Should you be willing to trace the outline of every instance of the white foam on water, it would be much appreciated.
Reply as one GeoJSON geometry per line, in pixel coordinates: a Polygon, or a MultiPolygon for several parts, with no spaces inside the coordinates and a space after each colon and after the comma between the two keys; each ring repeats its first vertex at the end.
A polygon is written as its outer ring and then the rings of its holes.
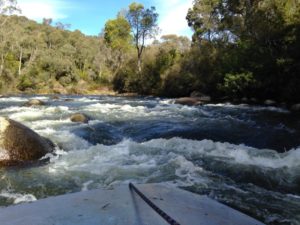
{"type": "Polygon", "coordinates": [[[20,110],[20,112],[16,112],[9,115],[9,118],[15,120],[19,121],[34,120],[45,116],[43,111],[36,109],[32,108],[29,110],[24,111],[20,110]]]}
{"type": "Polygon", "coordinates": [[[175,175],[179,178],[183,179],[184,182],[181,183],[181,186],[189,186],[194,184],[195,182],[194,178],[197,177],[199,177],[203,171],[203,170],[201,167],[197,166],[192,162],[187,160],[185,157],[181,156],[176,156],[176,157],[170,160],[169,163],[175,163],[176,167],[175,171],[175,175]]]}
{"type": "Polygon", "coordinates": [[[88,189],[89,191],[88,186],[94,183],[95,182],[91,180],[89,181],[88,181],[84,183],[83,183],[81,191],[88,191],[88,189]]]}
{"type": "Polygon", "coordinates": [[[105,103],[104,104],[100,103],[96,103],[96,104],[89,105],[85,107],[85,110],[92,111],[99,111],[103,113],[109,112],[111,110],[120,108],[120,106],[115,104],[111,104],[105,103]]]}
{"type": "Polygon", "coordinates": [[[88,149],[91,145],[89,142],[81,138],[67,130],[62,130],[64,131],[58,131],[48,136],[51,136],[51,140],[58,144],[59,146],[63,148],[63,150],[74,151],[80,150],[83,149],[88,149]]]}
{"type": "Polygon", "coordinates": [[[93,114],[98,113],[102,114],[105,118],[108,115],[113,118],[120,119],[124,119],[147,118],[166,117],[170,118],[172,117],[176,118],[181,117],[179,118],[186,117],[190,118],[196,115],[201,115],[207,117],[211,117],[213,114],[206,110],[202,108],[177,105],[170,104],[168,105],[160,105],[162,104],[157,105],[153,108],[149,108],[144,106],[132,106],[128,104],[123,105],[119,104],[98,103],[96,104],[92,104],[85,107],[84,111],[89,113],[89,112],[93,114]]]}
{"type": "Polygon", "coordinates": [[[0,102],[26,102],[27,100],[26,98],[18,97],[2,97],[1,99],[0,97],[0,102]]]}
{"type": "Polygon", "coordinates": [[[159,104],[163,104],[168,105],[172,104],[176,101],[173,99],[166,99],[162,100],[159,100],[159,104]]]}
{"type": "Polygon", "coordinates": [[[138,113],[142,114],[145,113],[146,107],[142,106],[138,106],[134,107],[130,105],[125,105],[120,108],[120,109],[125,112],[134,113],[138,113]]]}
{"type": "Polygon", "coordinates": [[[98,102],[101,100],[99,99],[85,97],[81,97],[83,98],[77,98],[73,100],[76,100],[77,102],[88,103],[98,102]]]}
{"type": "Polygon", "coordinates": [[[25,107],[13,106],[9,107],[8,107],[0,110],[1,113],[12,113],[24,111],[26,110],[25,107]]]}
{"type": "Polygon", "coordinates": [[[33,129],[36,130],[41,130],[45,133],[53,133],[58,132],[52,128],[55,127],[62,127],[71,123],[70,120],[71,119],[62,119],[56,120],[47,119],[43,120],[33,121],[29,123],[25,123],[33,129]]]}
{"type": "Polygon", "coordinates": [[[112,118],[123,119],[129,119],[138,117],[151,116],[147,114],[150,112],[147,108],[148,107],[140,106],[133,106],[126,104],[127,105],[114,104],[110,104],[106,103],[102,104],[103,103],[96,103],[98,104],[94,104],[86,106],[84,110],[87,112],[97,113],[104,114],[106,118],[108,114],[112,118]]]}
{"type": "MultiPolygon", "coordinates": [[[[125,140],[118,144],[113,146],[98,145],[89,147],[83,146],[82,150],[72,151],[58,159],[50,166],[57,169],[61,167],[65,170],[76,171],[81,171],[88,172],[100,175],[108,175],[116,170],[122,175],[144,171],[149,177],[153,173],[157,172],[163,166],[175,165],[174,175],[180,178],[185,177],[188,181],[204,170],[196,165],[189,159],[196,158],[202,158],[211,157],[229,163],[255,166],[260,167],[266,167],[274,169],[283,168],[289,168],[291,169],[300,167],[300,149],[296,149],[286,153],[281,154],[271,150],[261,150],[241,145],[235,145],[227,143],[221,143],[208,140],[196,141],[178,138],[173,138],[169,140],[163,139],[157,139],[142,143],[137,143],[129,140],[125,140]]],[[[69,147],[74,149],[77,144],[73,142],[73,147],[69,147]]]]}
{"type": "Polygon", "coordinates": [[[36,120],[42,118],[60,115],[63,115],[70,112],[69,108],[64,106],[60,106],[54,107],[50,106],[52,107],[41,108],[27,107],[10,107],[3,110],[0,112],[8,114],[9,118],[18,121],[29,121],[36,120]]]}
{"type": "Polygon", "coordinates": [[[292,198],[299,199],[300,201],[300,196],[299,195],[287,194],[287,196],[292,198]]]}
{"type": "Polygon", "coordinates": [[[28,202],[33,202],[37,200],[37,199],[34,195],[30,194],[11,193],[11,192],[2,191],[0,194],[0,197],[3,197],[9,199],[13,201],[13,204],[18,204],[28,202]]]}
{"type": "Polygon", "coordinates": [[[270,111],[282,113],[290,113],[290,111],[286,109],[278,107],[270,106],[256,106],[244,104],[235,105],[230,103],[219,103],[217,104],[206,104],[206,106],[215,107],[227,108],[240,109],[245,109],[253,111],[270,111]]]}
{"type": "Polygon", "coordinates": [[[63,168],[64,170],[79,171],[84,171],[94,173],[96,174],[109,172],[112,168],[112,166],[116,166],[124,160],[126,155],[128,155],[128,141],[126,141],[114,146],[114,150],[111,150],[109,146],[100,145],[94,146],[89,147],[91,148],[83,148],[83,150],[74,151],[68,152],[68,154],[60,158],[52,165],[52,169],[63,168]]]}
{"type": "Polygon", "coordinates": [[[152,140],[142,144],[150,147],[154,147],[168,149],[173,149],[173,151],[187,154],[191,155],[195,154],[199,154],[221,158],[225,159],[224,160],[247,165],[255,165],[261,167],[280,168],[284,167],[291,168],[300,166],[300,148],[292,150],[288,152],[284,153],[278,153],[272,150],[265,150],[248,147],[244,145],[237,145],[226,143],[215,142],[208,140],[196,141],[178,138],[173,138],[169,140],[161,139],[152,140]]]}
{"type": "Polygon", "coordinates": [[[44,101],[49,100],[49,97],[43,96],[36,96],[34,97],[30,97],[29,100],[35,100],[35,99],[39,100],[43,100],[44,101]]]}

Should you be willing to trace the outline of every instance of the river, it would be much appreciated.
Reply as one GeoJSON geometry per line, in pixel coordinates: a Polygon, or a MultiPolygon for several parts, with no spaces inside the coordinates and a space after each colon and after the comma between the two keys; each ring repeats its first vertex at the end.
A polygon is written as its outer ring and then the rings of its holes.
{"type": "Polygon", "coordinates": [[[194,107],[185,106],[174,104],[172,99],[150,98],[135,98],[100,96],[62,96],[58,99],[53,99],[49,96],[0,97],[0,116],[6,116],[24,124],[43,136],[49,138],[57,145],[55,154],[45,156],[50,159],[50,163],[29,167],[0,169],[0,207],[27,202],[51,196],[99,188],[109,188],[114,185],[132,183],[167,183],[200,194],[205,194],[216,200],[235,208],[268,224],[300,224],[300,117],[282,108],[224,104],[210,104],[194,107]],[[87,124],[72,123],[69,116],[78,112],[85,113],[93,119],[87,124]],[[40,99],[48,104],[44,106],[30,108],[22,106],[30,99],[40,99]]]}

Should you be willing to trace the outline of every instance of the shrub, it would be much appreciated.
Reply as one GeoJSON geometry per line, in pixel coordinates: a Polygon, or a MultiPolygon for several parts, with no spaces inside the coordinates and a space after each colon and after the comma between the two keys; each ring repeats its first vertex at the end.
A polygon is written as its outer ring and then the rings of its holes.
{"type": "Polygon", "coordinates": [[[241,73],[235,74],[227,73],[224,78],[224,82],[220,87],[224,92],[230,96],[236,97],[241,96],[248,96],[251,89],[254,85],[256,82],[252,73],[250,72],[243,72],[245,73],[241,73]]]}

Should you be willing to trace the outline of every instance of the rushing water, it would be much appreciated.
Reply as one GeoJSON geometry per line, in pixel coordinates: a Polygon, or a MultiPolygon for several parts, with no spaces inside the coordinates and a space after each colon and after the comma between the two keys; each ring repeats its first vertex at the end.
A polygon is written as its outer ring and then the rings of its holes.
{"type": "Polygon", "coordinates": [[[191,107],[173,104],[173,100],[153,98],[130,98],[97,96],[83,97],[65,97],[55,100],[46,96],[12,97],[0,99],[0,116],[6,116],[28,126],[40,134],[52,140],[57,146],[55,155],[49,155],[50,163],[33,167],[0,169],[0,205],[5,206],[61,194],[98,188],[105,188],[123,183],[133,182],[142,183],[168,183],[196,193],[208,195],[217,200],[257,218],[268,224],[300,224],[300,147],[300,118],[286,110],[272,107],[252,107],[244,105],[234,106],[229,104],[209,105],[191,107]],[[81,112],[88,115],[93,119],[87,124],[77,124],[70,121],[70,114],[81,112]],[[32,108],[22,106],[27,100],[35,98],[45,101],[48,105],[32,108]],[[64,101],[69,98],[74,101],[64,101]]]}

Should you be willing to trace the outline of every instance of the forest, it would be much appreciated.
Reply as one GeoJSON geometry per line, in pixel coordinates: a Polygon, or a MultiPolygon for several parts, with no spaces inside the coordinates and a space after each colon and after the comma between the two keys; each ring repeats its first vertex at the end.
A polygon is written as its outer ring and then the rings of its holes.
{"type": "Polygon", "coordinates": [[[168,97],[188,96],[195,91],[208,95],[217,100],[246,98],[262,100],[269,99],[290,104],[300,102],[300,5],[299,0],[195,0],[186,15],[187,23],[194,32],[192,39],[172,34],[162,36],[159,40],[158,14],[155,7],[146,8],[140,3],[133,3],[125,10],[121,10],[116,17],[107,21],[99,36],[86,36],[80,30],[68,31],[69,25],[60,23],[53,23],[52,18],[45,18],[41,24],[12,13],[18,9],[15,1],[11,1],[9,6],[0,3],[0,90],[1,94],[23,93],[47,94],[51,93],[66,94],[91,94],[104,89],[111,89],[119,93],[132,93],[168,97]]]}

